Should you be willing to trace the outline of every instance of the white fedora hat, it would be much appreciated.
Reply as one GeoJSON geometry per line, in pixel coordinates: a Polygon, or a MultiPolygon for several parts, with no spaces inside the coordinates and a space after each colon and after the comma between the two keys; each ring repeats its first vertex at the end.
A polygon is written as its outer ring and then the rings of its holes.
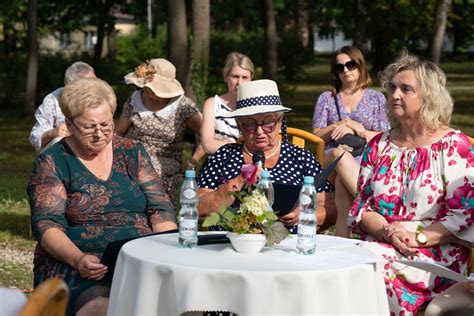
{"type": "Polygon", "coordinates": [[[223,117],[238,117],[277,112],[288,112],[292,109],[283,106],[279,93],[277,85],[274,81],[265,79],[247,82],[239,85],[237,91],[237,99],[236,110],[224,114],[223,117]]]}

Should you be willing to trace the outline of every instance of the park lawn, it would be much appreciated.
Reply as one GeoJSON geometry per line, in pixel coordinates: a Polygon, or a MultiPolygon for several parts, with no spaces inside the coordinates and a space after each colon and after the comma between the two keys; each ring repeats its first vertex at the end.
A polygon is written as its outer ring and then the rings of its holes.
{"type": "MultiPolygon", "coordinates": [[[[27,289],[32,288],[32,271],[33,251],[35,242],[31,235],[29,219],[29,209],[27,201],[26,188],[27,183],[35,155],[34,151],[28,141],[29,132],[33,124],[33,120],[20,118],[17,114],[3,112],[0,116],[0,131],[2,140],[0,144],[0,286],[27,289]]],[[[318,58],[316,65],[306,68],[299,81],[280,88],[284,105],[294,109],[288,116],[288,125],[311,131],[311,124],[314,104],[318,95],[329,88],[328,79],[329,58],[318,58]]],[[[450,62],[441,65],[448,75],[448,86],[455,100],[455,107],[451,125],[469,135],[474,136],[474,112],[471,108],[471,104],[474,99],[474,62],[450,62]]],[[[188,150],[185,155],[189,156],[188,150]]]]}

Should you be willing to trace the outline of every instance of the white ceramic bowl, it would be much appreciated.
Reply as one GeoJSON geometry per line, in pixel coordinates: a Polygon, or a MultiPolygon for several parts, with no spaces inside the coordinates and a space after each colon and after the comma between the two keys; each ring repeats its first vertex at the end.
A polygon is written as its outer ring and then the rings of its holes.
{"type": "Polygon", "coordinates": [[[227,236],[230,240],[232,245],[236,251],[241,253],[248,254],[254,254],[260,252],[264,247],[266,242],[266,238],[264,234],[239,234],[231,232],[227,232],[227,236]]]}

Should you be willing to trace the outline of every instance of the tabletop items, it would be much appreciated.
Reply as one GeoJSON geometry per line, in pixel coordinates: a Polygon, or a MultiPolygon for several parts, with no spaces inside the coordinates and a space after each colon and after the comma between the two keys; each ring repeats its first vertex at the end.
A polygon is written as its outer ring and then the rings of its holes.
{"type": "Polygon", "coordinates": [[[316,217],[317,199],[317,193],[314,184],[314,178],[310,176],[305,176],[303,186],[301,189],[299,197],[299,203],[301,210],[298,221],[298,227],[297,252],[304,255],[314,254],[316,249],[316,237],[317,221],[316,217]]]}
{"type": "Polygon", "coordinates": [[[180,197],[180,201],[181,207],[179,213],[179,245],[184,248],[192,248],[197,246],[198,239],[197,235],[198,227],[198,217],[199,217],[197,208],[198,202],[198,189],[195,177],[195,170],[185,170],[185,178],[182,185],[180,197]]]}

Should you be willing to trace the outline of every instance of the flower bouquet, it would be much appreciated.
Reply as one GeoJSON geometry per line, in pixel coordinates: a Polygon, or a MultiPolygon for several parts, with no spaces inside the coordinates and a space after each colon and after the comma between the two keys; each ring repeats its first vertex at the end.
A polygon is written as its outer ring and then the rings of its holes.
{"type": "Polygon", "coordinates": [[[245,182],[244,188],[239,192],[229,192],[228,195],[234,195],[240,203],[239,208],[228,208],[221,206],[218,211],[208,215],[203,223],[203,227],[216,226],[221,226],[229,232],[228,236],[235,248],[239,251],[232,240],[233,237],[243,239],[241,235],[261,235],[259,236],[248,236],[248,239],[254,240],[258,239],[263,241],[261,248],[254,252],[259,252],[264,245],[271,246],[280,242],[287,237],[289,232],[283,224],[277,220],[278,218],[271,208],[265,195],[256,187],[258,167],[251,164],[244,164],[241,169],[241,174],[245,182]]]}

